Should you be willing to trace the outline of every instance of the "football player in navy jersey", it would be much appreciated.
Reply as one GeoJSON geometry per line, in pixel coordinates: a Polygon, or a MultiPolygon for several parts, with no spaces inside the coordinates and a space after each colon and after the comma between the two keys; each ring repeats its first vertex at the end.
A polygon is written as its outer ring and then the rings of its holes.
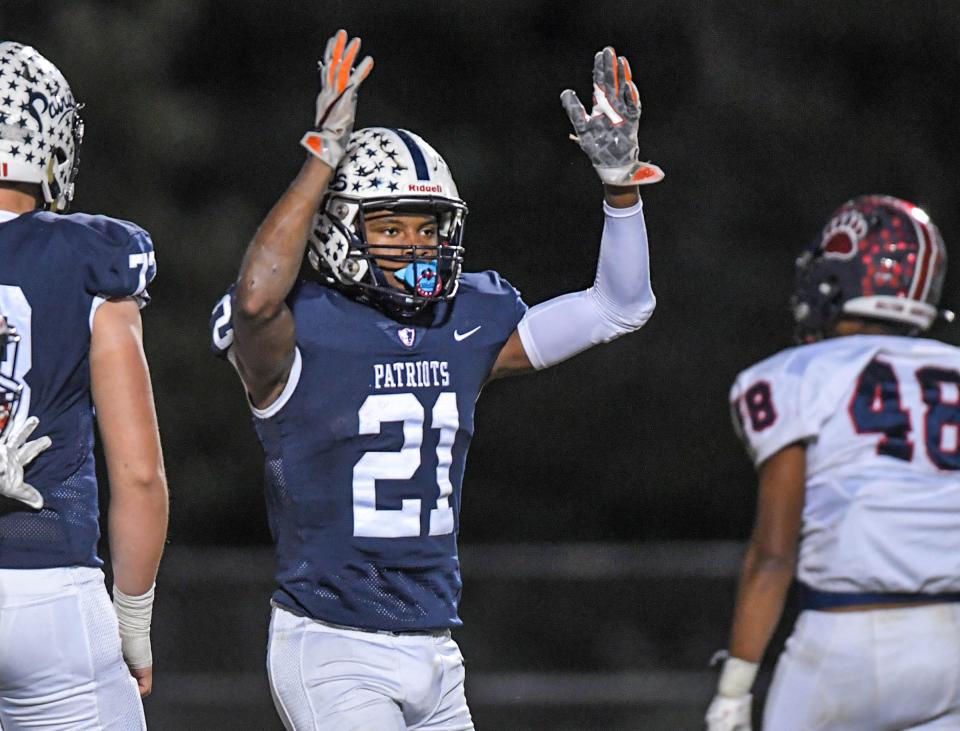
{"type": "Polygon", "coordinates": [[[103,216],[64,213],[72,200],[82,126],[72,92],[60,71],[34,49],[14,42],[1,42],[0,51],[0,308],[10,335],[0,366],[0,398],[6,435],[0,442],[3,461],[18,468],[30,462],[20,493],[4,489],[0,504],[0,725],[4,729],[145,729],[141,696],[151,692],[152,662],[149,631],[155,578],[167,525],[167,493],[149,373],[142,348],[140,309],[148,300],[146,288],[155,275],[154,250],[149,235],[136,225],[103,216]],[[94,404],[110,482],[109,534],[114,583],[112,608],[97,553],[99,517],[93,447],[94,404]],[[34,426],[40,438],[24,444],[34,426]]]}
{"type": "Polygon", "coordinates": [[[778,731],[956,730],[960,724],[960,348],[921,336],[936,321],[948,255],[939,231],[923,208],[892,196],[866,195],[841,205],[798,260],[792,305],[800,344],[769,357],[738,374],[730,395],[734,424],[759,472],[759,493],[755,526],[742,568],[727,658],[706,717],[707,731],[751,731],[752,685],[762,657],[781,616],[792,580],[798,580],[801,612],[779,659],[763,713],[763,728],[778,731]]]}
{"type": "Polygon", "coordinates": [[[268,517],[277,546],[277,582],[270,632],[268,671],[276,708],[288,729],[472,729],[464,693],[462,657],[449,631],[460,624],[457,611],[461,590],[456,538],[466,455],[474,426],[474,404],[484,383],[494,378],[545,368],[644,325],[656,305],[649,281],[647,238],[637,184],[659,181],[664,173],[638,159],[639,100],[627,61],[608,47],[596,55],[593,76],[594,107],[589,114],[570,89],[561,96],[579,141],[605,184],[605,221],[594,287],[529,308],[497,272],[462,273],[465,207],[445,161],[420,136],[402,129],[375,127],[352,132],[358,88],[373,66],[369,57],[354,66],[360,44],[341,31],[329,40],[321,65],[315,127],[301,141],[310,154],[296,178],[265,219],[246,251],[235,289],[218,303],[212,321],[214,348],[233,362],[245,387],[266,458],[268,517]]]}

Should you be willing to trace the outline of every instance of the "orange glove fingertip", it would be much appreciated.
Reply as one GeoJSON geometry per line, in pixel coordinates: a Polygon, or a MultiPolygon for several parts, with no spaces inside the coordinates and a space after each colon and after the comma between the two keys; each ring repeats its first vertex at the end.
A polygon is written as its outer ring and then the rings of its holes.
{"type": "Polygon", "coordinates": [[[345,29],[339,29],[335,35],[335,42],[329,63],[328,76],[328,85],[333,86],[336,78],[336,74],[342,57],[344,48],[346,44],[347,35],[345,29]]]}
{"type": "Polygon", "coordinates": [[[346,50],[340,69],[337,87],[338,91],[343,91],[346,87],[348,83],[351,70],[355,58],[359,50],[360,42],[360,38],[354,38],[350,43],[346,50]]]}

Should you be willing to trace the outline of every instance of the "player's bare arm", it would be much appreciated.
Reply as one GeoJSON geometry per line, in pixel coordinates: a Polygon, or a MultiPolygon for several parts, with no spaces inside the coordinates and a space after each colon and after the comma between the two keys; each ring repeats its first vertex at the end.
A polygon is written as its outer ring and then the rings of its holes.
{"type": "Polygon", "coordinates": [[[799,443],[787,447],[770,457],[761,467],[759,475],[759,490],[756,522],[742,567],[729,649],[731,656],[755,663],[760,661],[782,613],[787,592],[794,576],[805,492],[805,444],[799,443]]]}
{"type": "Polygon", "coordinates": [[[796,442],[770,457],[760,468],[757,518],[741,571],[729,649],[730,657],[725,661],[716,695],[707,713],[708,728],[712,731],[734,731],[749,729],[752,699],[751,689],[762,657],[782,614],[787,594],[794,577],[805,491],[806,467],[805,444],[796,442]]]}
{"type": "Polygon", "coordinates": [[[150,375],[143,349],[141,320],[137,301],[130,298],[102,303],[94,317],[90,354],[92,391],[110,484],[109,533],[114,582],[114,598],[119,620],[124,657],[144,697],[152,689],[152,659],[149,636],[154,584],[165,539],[168,520],[168,494],[150,375]]]}
{"type": "Polygon", "coordinates": [[[604,185],[606,221],[594,286],[586,291],[555,298],[532,308],[501,350],[490,375],[491,379],[538,370],[556,364],[594,345],[605,342],[642,327],[652,313],[655,303],[649,280],[648,247],[637,185],[659,182],[665,175],[657,166],[639,161],[638,128],[641,106],[628,61],[608,47],[596,54],[593,72],[593,107],[589,115],[573,90],[564,90],[561,100],[576,133],[571,136],[587,155],[604,185]]]}
{"type": "Polygon", "coordinates": [[[242,263],[237,283],[235,312],[233,357],[253,404],[259,406],[271,403],[285,386],[293,361],[295,332],[292,315],[284,301],[294,284],[303,258],[309,226],[332,175],[332,168],[311,155],[304,163],[300,173],[270,212],[249,245],[242,263]]]}
{"type": "Polygon", "coordinates": [[[317,97],[315,129],[304,136],[302,143],[310,154],[295,179],[267,216],[249,245],[243,260],[237,282],[232,359],[239,371],[254,406],[266,406],[276,399],[287,381],[294,359],[295,330],[292,315],[285,301],[296,280],[304,256],[311,224],[352,131],[356,108],[358,87],[370,72],[374,61],[368,57],[353,67],[360,45],[359,37],[347,44],[347,34],[341,30],[328,41],[323,59],[318,66],[321,90],[317,97]]]}

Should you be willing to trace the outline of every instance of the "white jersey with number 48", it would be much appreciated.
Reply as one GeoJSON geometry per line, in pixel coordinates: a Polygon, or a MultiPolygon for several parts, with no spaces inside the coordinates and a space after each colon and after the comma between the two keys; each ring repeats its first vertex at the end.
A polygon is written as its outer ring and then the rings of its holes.
{"type": "Polygon", "coordinates": [[[803,513],[798,579],[816,591],[938,593],[960,591],[960,349],[929,339],[893,336],[853,335],[787,349],[740,373],[731,389],[731,405],[736,426],[757,466],[781,449],[799,441],[806,444],[806,498],[803,513]]]}

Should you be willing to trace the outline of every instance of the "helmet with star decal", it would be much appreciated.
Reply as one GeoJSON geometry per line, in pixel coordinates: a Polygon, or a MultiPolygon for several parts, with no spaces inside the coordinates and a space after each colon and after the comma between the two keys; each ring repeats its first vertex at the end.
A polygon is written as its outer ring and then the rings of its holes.
{"type": "Polygon", "coordinates": [[[338,167],[312,227],[308,257],[311,264],[329,284],[342,288],[362,301],[366,301],[401,315],[415,314],[428,305],[455,296],[461,271],[463,248],[461,244],[467,207],[461,199],[448,167],[437,151],[417,135],[406,130],[374,127],[352,132],[343,160],[338,167]],[[412,249],[407,245],[377,244],[375,254],[365,234],[365,214],[374,210],[435,216],[437,233],[436,245],[412,249]],[[403,286],[392,285],[377,261],[385,259],[401,267],[395,272],[403,286]]]}
{"type": "Polygon", "coordinates": [[[83,124],[78,114],[79,107],[64,76],[56,67],[33,48],[16,42],[0,42],[0,182],[22,182],[39,184],[47,209],[61,212],[68,208],[74,194],[74,185],[78,164],[78,151],[83,135],[83,124]]]}

